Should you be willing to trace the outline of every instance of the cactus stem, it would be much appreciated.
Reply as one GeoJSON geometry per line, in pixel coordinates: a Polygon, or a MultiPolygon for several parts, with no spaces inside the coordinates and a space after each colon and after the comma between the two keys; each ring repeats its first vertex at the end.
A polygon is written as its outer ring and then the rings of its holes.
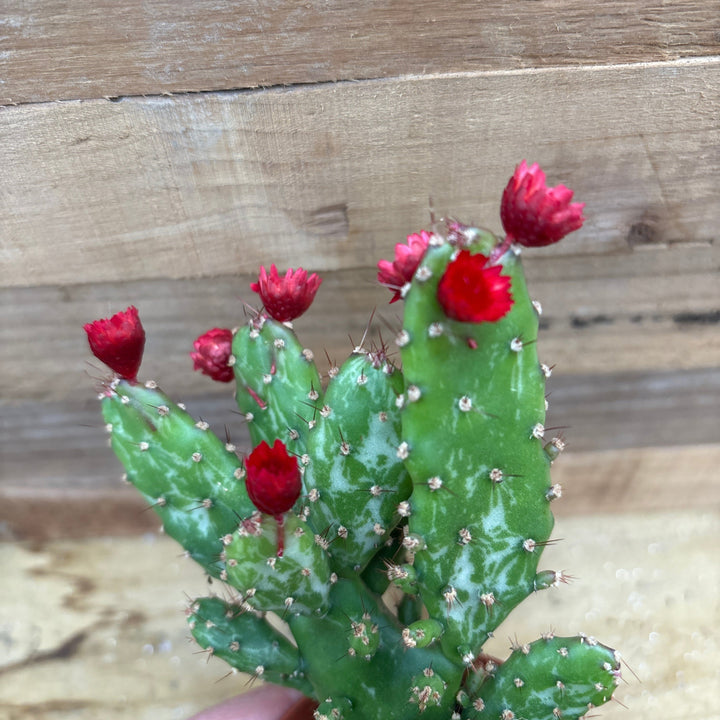
{"type": "Polygon", "coordinates": [[[278,515],[274,516],[274,518],[277,524],[277,548],[276,557],[279,558],[283,557],[284,551],[284,521],[285,519],[283,513],[278,515]]]}

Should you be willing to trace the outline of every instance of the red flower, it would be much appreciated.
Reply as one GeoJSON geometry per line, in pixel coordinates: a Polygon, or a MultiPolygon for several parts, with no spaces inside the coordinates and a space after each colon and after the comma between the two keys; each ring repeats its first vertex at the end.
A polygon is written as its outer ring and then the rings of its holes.
{"type": "Polygon", "coordinates": [[[570,203],[574,192],[561,184],[553,188],[548,188],[545,183],[545,175],[537,163],[529,167],[524,159],[518,166],[503,193],[501,204],[501,220],[509,240],[527,247],[545,246],[556,242],[571,232],[580,228],[585,220],[582,214],[584,203],[570,203]]]}
{"type": "Polygon", "coordinates": [[[386,260],[379,260],[378,265],[378,281],[395,292],[390,304],[402,298],[402,287],[411,281],[428,246],[431,234],[424,230],[419,234],[412,234],[407,236],[407,244],[399,243],[395,245],[395,259],[392,263],[386,260]]]}
{"type": "Polygon", "coordinates": [[[289,268],[284,277],[279,276],[276,266],[271,264],[269,276],[263,265],[260,269],[258,282],[250,284],[251,290],[259,294],[266,310],[269,315],[279,322],[291,321],[303,314],[310,306],[322,281],[315,273],[308,276],[306,271],[301,268],[294,270],[289,268]]]}
{"type": "Polygon", "coordinates": [[[277,438],[272,448],[263,440],[246,459],[246,489],[253,504],[262,512],[277,517],[291,508],[301,493],[301,481],[297,458],[288,454],[285,445],[277,438]]]}
{"type": "Polygon", "coordinates": [[[121,377],[128,380],[135,380],[141,363],[145,341],[145,332],[141,323],[137,309],[133,306],[129,306],[126,311],[117,313],[108,319],[99,319],[84,325],[92,353],[121,377]]]}
{"type": "Polygon", "coordinates": [[[234,373],[232,368],[228,363],[231,354],[232,336],[232,331],[224,328],[213,328],[197,338],[193,344],[195,351],[190,353],[194,366],[193,370],[198,370],[219,382],[231,382],[234,378],[234,373]]]}
{"type": "Polygon", "coordinates": [[[465,322],[494,322],[505,316],[511,308],[513,301],[511,293],[511,278],[500,274],[503,267],[499,265],[487,266],[488,258],[481,254],[472,254],[467,250],[461,250],[453,261],[449,263],[438,285],[437,298],[444,311],[450,318],[465,322]]]}

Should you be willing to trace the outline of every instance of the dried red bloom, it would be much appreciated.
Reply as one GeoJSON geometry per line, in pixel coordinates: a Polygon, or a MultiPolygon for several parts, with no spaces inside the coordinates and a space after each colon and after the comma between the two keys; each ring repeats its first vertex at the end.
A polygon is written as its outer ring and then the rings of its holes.
{"type": "Polygon", "coordinates": [[[231,382],[234,378],[233,368],[228,364],[231,353],[232,339],[232,330],[224,328],[213,328],[197,338],[193,344],[195,351],[190,353],[194,365],[193,369],[197,370],[219,382],[231,382]]]}
{"type": "Polygon", "coordinates": [[[505,316],[512,307],[511,280],[508,276],[501,275],[502,266],[498,265],[487,266],[488,258],[481,254],[472,254],[467,250],[462,250],[448,265],[438,285],[437,298],[444,311],[450,318],[465,322],[494,322],[505,316]]]}
{"type": "Polygon", "coordinates": [[[297,458],[288,454],[286,447],[282,441],[277,438],[272,448],[263,440],[246,459],[246,488],[251,501],[261,512],[277,517],[291,508],[301,493],[301,481],[297,458]]]}
{"type": "Polygon", "coordinates": [[[322,281],[315,273],[308,276],[307,272],[301,268],[294,270],[289,268],[284,277],[279,276],[276,266],[272,263],[269,275],[264,266],[260,266],[259,281],[251,284],[251,290],[259,294],[267,312],[271,317],[280,322],[286,322],[291,321],[303,314],[310,306],[322,281]]]}
{"type": "Polygon", "coordinates": [[[556,242],[571,232],[580,228],[585,220],[582,214],[584,203],[570,203],[574,192],[563,185],[548,188],[545,183],[545,175],[537,163],[529,167],[524,159],[518,166],[503,193],[501,204],[501,220],[509,240],[527,247],[545,246],[556,242]]]}
{"type": "Polygon", "coordinates": [[[391,262],[387,260],[379,260],[378,265],[378,281],[395,292],[390,304],[402,298],[402,287],[411,281],[429,244],[431,234],[424,230],[417,234],[407,235],[407,244],[399,243],[395,245],[395,260],[391,262]]]}
{"type": "Polygon", "coordinates": [[[99,319],[84,325],[92,353],[121,377],[128,380],[135,380],[142,360],[145,341],[145,332],[138,315],[138,311],[134,306],[130,306],[124,312],[120,312],[107,319],[99,319]]]}

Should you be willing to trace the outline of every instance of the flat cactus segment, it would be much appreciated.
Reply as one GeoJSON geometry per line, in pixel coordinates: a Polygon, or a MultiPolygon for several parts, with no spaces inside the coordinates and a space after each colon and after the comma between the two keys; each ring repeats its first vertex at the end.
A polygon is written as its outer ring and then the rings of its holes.
{"type": "Polygon", "coordinates": [[[250,516],[255,510],[245,491],[243,464],[202,421],[198,422],[158,389],[126,381],[119,381],[108,388],[101,404],[104,419],[111,429],[112,448],[126,469],[128,480],[140,491],[162,520],[164,531],[183,545],[189,555],[203,566],[208,573],[216,577],[224,577],[225,568],[222,559],[222,537],[232,533],[237,527],[239,519],[250,516]]]}
{"type": "Polygon", "coordinates": [[[343,698],[343,719],[348,720],[415,720],[423,707],[422,720],[447,720],[452,711],[455,696],[462,678],[463,668],[449,662],[441,652],[431,647],[409,649],[403,644],[400,628],[378,598],[367,591],[358,580],[340,578],[331,591],[331,609],[325,617],[294,616],[289,619],[290,628],[298,644],[307,677],[312,681],[317,698],[343,698]],[[377,627],[380,642],[369,660],[352,648],[350,640],[354,622],[377,627]],[[429,682],[420,682],[430,674],[434,677],[432,697],[427,697],[423,687],[429,682]]]}
{"type": "Polygon", "coordinates": [[[193,636],[200,646],[225,661],[234,669],[269,682],[296,688],[312,698],[312,687],[302,672],[300,657],[296,648],[264,618],[247,609],[214,597],[196,599],[188,611],[188,622],[193,636]]]}
{"type": "Polygon", "coordinates": [[[321,380],[310,351],[303,348],[291,328],[270,318],[259,317],[239,329],[234,336],[232,347],[236,385],[236,401],[241,412],[246,416],[253,446],[265,441],[272,446],[275,439],[281,439],[289,449],[299,455],[304,454],[308,435],[316,417],[322,392],[321,380]]]}
{"type": "Polygon", "coordinates": [[[308,504],[309,512],[308,519],[317,532],[322,532],[329,543],[328,550],[335,566],[360,571],[384,544],[401,518],[397,511],[398,504],[409,496],[411,489],[409,477],[397,452],[400,439],[400,413],[396,401],[403,388],[402,376],[387,360],[383,352],[352,355],[343,365],[338,374],[329,384],[317,420],[317,425],[309,436],[308,450],[311,460],[304,477],[307,497],[317,499],[308,504]]]}
{"type": "Polygon", "coordinates": [[[352,703],[347,698],[339,697],[330,697],[320,703],[314,715],[315,720],[346,720],[352,711],[352,703]]]}
{"type": "Polygon", "coordinates": [[[264,611],[274,611],[282,615],[295,614],[318,614],[326,611],[330,586],[330,570],[327,555],[316,541],[312,531],[306,523],[293,515],[287,515],[282,531],[285,537],[284,555],[277,557],[277,540],[278,524],[274,518],[258,514],[245,521],[234,535],[225,550],[227,565],[227,582],[240,591],[247,603],[264,611]]]}
{"type": "Polygon", "coordinates": [[[620,679],[620,662],[615,651],[583,636],[566,638],[554,637],[539,640],[514,650],[508,659],[483,679],[479,674],[471,677],[467,690],[473,702],[461,716],[470,720],[487,720],[528,718],[534,720],[576,720],[584,715],[592,708],[602,705],[610,699],[620,679]]]}
{"type": "MultiPolygon", "coordinates": [[[[442,643],[451,658],[479,649],[493,629],[535,588],[533,584],[543,543],[549,538],[553,522],[547,498],[550,462],[543,450],[542,439],[545,410],[544,377],[535,349],[538,325],[537,316],[528,296],[519,260],[512,252],[504,255],[502,273],[511,278],[514,303],[510,312],[497,322],[463,323],[447,318],[436,298],[437,285],[456,249],[447,243],[427,250],[406,297],[405,322],[401,339],[403,370],[407,382],[402,420],[403,449],[414,486],[409,509],[409,530],[423,542],[415,557],[421,595],[431,617],[448,625],[442,643]]],[[[490,233],[477,232],[471,251],[489,255],[497,241],[490,233]]]]}

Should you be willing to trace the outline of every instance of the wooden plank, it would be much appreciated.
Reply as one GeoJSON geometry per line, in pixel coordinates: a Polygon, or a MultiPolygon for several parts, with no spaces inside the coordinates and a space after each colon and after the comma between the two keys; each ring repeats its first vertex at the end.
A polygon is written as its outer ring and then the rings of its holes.
{"type": "Polygon", "coordinates": [[[359,79],[418,73],[663,60],[717,54],[720,44],[715,30],[719,7],[717,2],[656,3],[649,0],[609,0],[591,11],[582,0],[559,3],[525,3],[520,7],[498,0],[477,3],[447,3],[437,0],[391,3],[311,0],[300,5],[289,0],[266,3],[249,2],[219,3],[209,0],[186,2],[150,1],[31,0],[6,10],[0,24],[4,52],[0,56],[0,104],[51,100],[153,94],[359,79]]]}
{"type": "MultiPolygon", "coordinates": [[[[71,720],[97,718],[112,720],[177,720],[248,689],[247,675],[224,677],[228,669],[220,660],[208,658],[189,642],[183,611],[187,598],[221,591],[216,583],[210,589],[196,566],[179,558],[176,545],[167,539],[110,539],[24,544],[0,543],[0,564],[4,573],[0,625],[3,629],[3,652],[0,656],[0,716],[9,720],[71,720]]],[[[630,710],[635,720],[705,717],[717,701],[718,648],[715,630],[720,622],[717,588],[720,581],[716,549],[720,541],[718,514],[701,511],[615,515],[598,515],[560,519],[554,535],[565,540],[545,549],[541,567],[561,568],[578,578],[569,585],[534,595],[519,607],[496,632],[485,648],[502,659],[508,655],[508,636],[527,643],[552,628],[559,635],[574,635],[580,630],[618,649],[640,679],[624,668],[625,683],[617,690],[618,701],[602,707],[603,719],[624,720],[630,710]]]]}
{"type": "MultiPolygon", "coordinates": [[[[720,285],[716,277],[720,261],[720,246],[675,245],[647,250],[633,249],[602,255],[560,257],[540,251],[526,254],[524,262],[532,295],[543,303],[542,329],[538,340],[543,361],[556,367],[555,376],[609,374],[624,371],[669,371],[717,366],[720,355],[720,285]]],[[[89,397],[93,376],[103,375],[88,350],[82,324],[137,304],[148,334],[142,377],[155,379],[177,398],[219,392],[210,380],[192,371],[188,354],[196,337],[211,327],[231,327],[244,323],[243,301],[257,305],[257,296],[248,290],[251,276],[223,276],[207,279],[134,281],[102,284],[0,289],[0,395],[6,403],[33,399],[54,400],[89,397]]],[[[390,343],[400,326],[401,306],[388,304],[389,292],[377,284],[372,267],[323,273],[324,280],[312,309],[294,323],[299,337],[315,354],[322,372],[328,369],[324,351],[341,363],[352,349],[348,334],[358,343],[373,310],[377,308],[370,336],[378,342],[380,333],[390,343]]],[[[381,254],[392,258],[390,244],[381,254]]],[[[368,255],[364,261],[369,265],[375,259],[368,255]]]]}
{"type": "Polygon", "coordinates": [[[604,253],[640,243],[713,241],[720,219],[716,188],[720,183],[720,57],[664,63],[441,75],[250,92],[185,95],[180,97],[56,103],[5,108],[0,115],[5,187],[0,199],[2,284],[15,286],[82,283],[160,277],[193,277],[250,271],[269,258],[282,258],[290,265],[304,264],[320,270],[367,267],[408,232],[427,223],[427,200],[432,195],[438,215],[450,214],[497,229],[500,192],[520,157],[543,163],[552,182],[566,182],[587,205],[588,223],[579,233],[549,253],[604,253]]]}
{"type": "MultiPolygon", "coordinates": [[[[553,482],[563,486],[563,498],[555,503],[553,510],[558,518],[597,513],[637,513],[677,509],[720,511],[720,486],[716,481],[720,457],[720,444],[661,448],[637,448],[597,452],[568,452],[553,469],[553,482]]],[[[85,467],[80,462],[68,463],[59,467],[79,466],[82,478],[56,478],[56,487],[38,488],[38,480],[21,485],[11,482],[0,484],[0,541],[35,541],[108,536],[132,536],[161,532],[161,522],[133,488],[122,485],[120,481],[121,467],[107,454],[87,453],[85,467]],[[94,486],[87,482],[88,466],[113,470],[112,477],[98,475],[94,486]],[[86,482],[87,487],[80,487],[79,480],[86,482]]],[[[32,458],[26,458],[26,466],[33,467],[32,458]]]]}
{"type": "MultiPolygon", "coordinates": [[[[553,479],[566,487],[565,495],[555,508],[561,515],[658,509],[712,507],[720,504],[720,486],[713,481],[720,459],[716,430],[720,421],[720,369],[685,372],[553,377],[549,385],[551,405],[546,425],[568,440],[568,451],[554,464],[553,479]]],[[[159,522],[133,489],[120,482],[122,468],[108,447],[96,400],[88,398],[86,402],[31,402],[3,406],[0,424],[0,538],[27,539],[137,534],[156,530],[159,522]]],[[[205,420],[223,437],[226,429],[241,451],[250,450],[249,436],[228,394],[183,398],[192,414],[205,420]]]]}

